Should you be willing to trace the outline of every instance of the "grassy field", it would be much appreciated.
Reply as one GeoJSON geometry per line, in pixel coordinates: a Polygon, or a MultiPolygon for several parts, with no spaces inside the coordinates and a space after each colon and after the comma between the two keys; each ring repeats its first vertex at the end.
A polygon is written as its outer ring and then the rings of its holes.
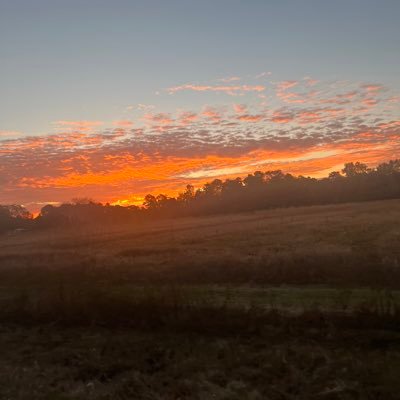
{"type": "Polygon", "coordinates": [[[271,210],[241,214],[169,220],[103,229],[78,226],[70,231],[45,231],[20,232],[0,237],[0,399],[345,399],[398,399],[400,391],[400,213],[400,200],[271,210]]]}

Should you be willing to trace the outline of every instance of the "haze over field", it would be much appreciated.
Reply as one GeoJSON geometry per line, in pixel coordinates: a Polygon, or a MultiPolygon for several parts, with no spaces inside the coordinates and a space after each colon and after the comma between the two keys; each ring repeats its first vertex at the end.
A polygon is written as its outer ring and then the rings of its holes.
{"type": "Polygon", "coordinates": [[[333,3],[309,1],[296,2],[238,1],[198,2],[172,1],[60,2],[41,1],[0,1],[1,90],[0,103],[0,204],[18,203],[36,211],[46,204],[54,204],[82,196],[117,204],[141,204],[147,192],[174,195],[189,182],[197,187],[216,178],[243,176],[256,170],[282,169],[287,172],[318,177],[341,168],[344,162],[361,161],[373,166],[383,161],[399,158],[400,148],[399,23],[400,3],[396,1],[337,1],[333,3]]]}

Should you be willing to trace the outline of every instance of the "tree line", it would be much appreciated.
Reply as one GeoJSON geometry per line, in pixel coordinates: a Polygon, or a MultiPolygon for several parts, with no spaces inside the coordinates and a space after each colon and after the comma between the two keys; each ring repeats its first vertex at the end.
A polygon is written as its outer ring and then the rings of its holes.
{"type": "Polygon", "coordinates": [[[258,170],[244,178],[226,179],[227,180],[215,179],[196,190],[192,185],[187,185],[184,191],[174,198],[163,194],[156,195],[146,194],[142,207],[134,206],[122,206],[98,203],[89,199],[77,199],[59,206],[47,205],[42,208],[39,216],[35,218],[21,205],[0,206],[0,232],[18,229],[73,226],[80,224],[92,224],[105,225],[136,222],[150,219],[185,216],[195,216],[246,211],[282,207],[316,205],[400,198],[400,159],[382,163],[372,169],[362,162],[347,162],[341,171],[332,172],[326,177],[318,179],[309,177],[297,176],[277,170],[263,172],[258,170]]]}

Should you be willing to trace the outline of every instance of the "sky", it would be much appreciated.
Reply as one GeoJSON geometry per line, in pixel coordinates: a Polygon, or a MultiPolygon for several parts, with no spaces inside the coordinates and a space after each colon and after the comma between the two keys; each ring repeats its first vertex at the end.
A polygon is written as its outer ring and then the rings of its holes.
{"type": "Polygon", "coordinates": [[[115,204],[140,204],[147,193],[175,195],[188,183],[198,186],[211,179],[246,175],[257,170],[281,169],[294,174],[319,177],[341,168],[344,162],[361,161],[372,165],[400,157],[400,0],[279,0],[151,1],[103,0],[0,0],[0,204],[22,204],[34,212],[46,204],[58,204],[81,196],[115,204]]]}

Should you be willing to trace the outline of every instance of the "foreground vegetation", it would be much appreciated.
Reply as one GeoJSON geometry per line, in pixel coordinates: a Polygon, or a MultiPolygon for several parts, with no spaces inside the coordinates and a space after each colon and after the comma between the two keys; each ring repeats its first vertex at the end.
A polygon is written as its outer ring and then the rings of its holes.
{"type": "Polygon", "coordinates": [[[277,320],[257,325],[259,330],[232,330],[231,324],[224,328],[220,322],[218,332],[193,331],[188,324],[178,329],[145,329],[109,328],[95,326],[62,328],[52,325],[25,327],[10,325],[0,327],[0,338],[2,357],[0,363],[0,397],[6,399],[219,399],[231,400],[254,399],[398,399],[400,362],[400,334],[396,331],[353,326],[347,328],[306,323],[304,317],[297,324],[293,321],[277,320]]]}
{"type": "Polygon", "coordinates": [[[400,200],[382,201],[260,211],[215,217],[168,219],[109,229],[88,228],[34,232],[24,231],[2,236],[0,246],[0,399],[323,399],[396,399],[400,390],[398,378],[400,371],[400,200]]]}

